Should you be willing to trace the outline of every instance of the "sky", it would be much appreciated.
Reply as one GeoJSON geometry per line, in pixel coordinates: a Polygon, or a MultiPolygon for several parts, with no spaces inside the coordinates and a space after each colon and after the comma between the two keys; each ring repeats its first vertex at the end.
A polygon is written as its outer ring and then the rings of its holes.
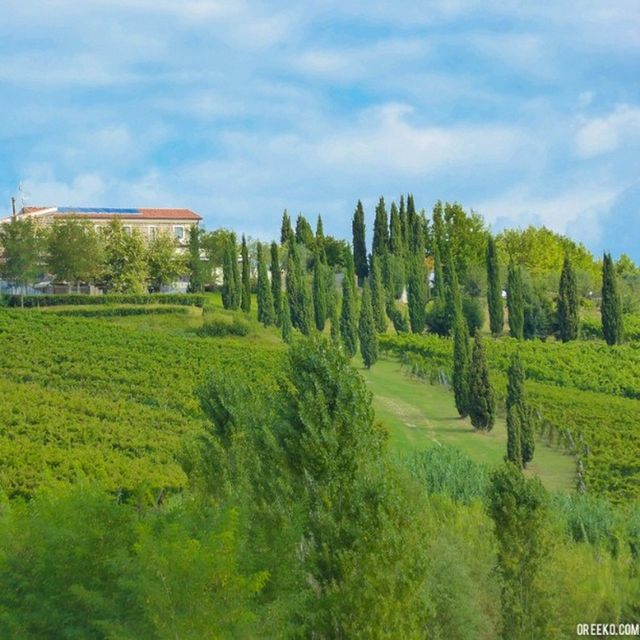
{"type": "Polygon", "coordinates": [[[593,251],[626,252],[640,263],[640,23],[640,0],[592,1],[441,0],[437,1],[318,0],[313,2],[230,0],[1,0],[0,21],[0,213],[7,213],[20,182],[28,198],[24,204],[118,207],[188,207],[200,213],[208,230],[223,226],[267,240],[278,236],[282,210],[304,214],[313,222],[321,213],[326,233],[348,238],[356,200],[363,200],[371,228],[374,204],[381,195],[388,201],[412,191],[418,207],[430,211],[435,200],[455,201],[482,214],[493,230],[539,223],[583,241],[593,251]]]}

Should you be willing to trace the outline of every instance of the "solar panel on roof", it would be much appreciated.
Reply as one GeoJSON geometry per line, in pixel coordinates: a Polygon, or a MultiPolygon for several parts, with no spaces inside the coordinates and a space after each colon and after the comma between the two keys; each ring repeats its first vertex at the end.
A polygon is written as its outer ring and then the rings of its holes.
{"type": "Polygon", "coordinates": [[[61,213],[85,213],[90,214],[94,213],[99,214],[122,215],[138,214],[140,211],[136,208],[105,208],[83,207],[58,207],[57,210],[61,213]]]}

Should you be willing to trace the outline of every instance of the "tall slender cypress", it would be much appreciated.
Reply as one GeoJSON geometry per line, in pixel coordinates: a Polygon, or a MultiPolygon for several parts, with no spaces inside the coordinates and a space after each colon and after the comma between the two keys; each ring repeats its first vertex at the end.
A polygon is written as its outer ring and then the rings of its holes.
{"type": "Polygon", "coordinates": [[[390,224],[389,247],[391,253],[397,256],[403,256],[403,247],[402,228],[400,216],[396,203],[392,202],[390,209],[390,224]]]}
{"type": "Polygon", "coordinates": [[[613,261],[610,254],[605,253],[603,257],[602,286],[601,314],[602,322],[603,334],[607,344],[611,345],[620,344],[623,339],[623,324],[622,307],[617,282],[617,278],[613,261]]]}
{"type": "Polygon", "coordinates": [[[421,333],[424,331],[426,319],[425,309],[427,297],[426,292],[426,272],[423,259],[418,256],[414,255],[409,265],[409,271],[407,285],[408,308],[411,331],[414,333],[421,333]]]}
{"type": "Polygon", "coordinates": [[[375,215],[373,232],[372,251],[372,255],[381,256],[388,251],[389,245],[389,233],[388,220],[385,202],[383,197],[380,198],[375,210],[375,215]]]}
{"type": "Polygon", "coordinates": [[[403,252],[402,254],[406,256],[409,250],[409,246],[408,242],[409,236],[409,231],[406,208],[405,205],[404,195],[401,195],[399,205],[399,216],[401,232],[403,252]]]}
{"type": "Polygon", "coordinates": [[[314,317],[316,329],[321,332],[324,330],[327,314],[327,295],[326,286],[327,280],[325,274],[326,267],[322,262],[320,257],[319,250],[316,250],[313,275],[313,297],[314,317]]]}
{"type": "Polygon", "coordinates": [[[386,305],[387,295],[384,288],[378,258],[371,255],[370,282],[373,314],[375,326],[378,333],[385,333],[387,328],[386,305]]]}
{"type": "Polygon", "coordinates": [[[469,334],[467,324],[461,313],[456,316],[454,328],[453,371],[452,380],[452,384],[456,407],[461,418],[467,417],[469,410],[470,393],[469,384],[470,359],[469,334]]]}
{"type": "Polygon", "coordinates": [[[415,236],[416,226],[416,220],[417,214],[416,212],[414,198],[412,194],[407,194],[407,212],[406,216],[407,222],[407,247],[408,253],[416,253],[416,244],[420,240],[415,236]]]}
{"type": "Polygon", "coordinates": [[[257,288],[257,311],[258,319],[265,327],[274,324],[275,320],[275,313],[272,293],[269,280],[266,260],[262,244],[258,241],[257,248],[258,271],[257,288]]]}
{"type": "Polygon", "coordinates": [[[242,301],[242,285],[240,272],[238,264],[237,242],[235,233],[231,233],[229,245],[231,250],[231,265],[232,279],[234,290],[234,306],[230,307],[237,310],[240,306],[242,301]]]}
{"type": "Polygon", "coordinates": [[[315,242],[315,238],[311,227],[304,215],[301,212],[296,219],[295,235],[295,239],[298,244],[302,244],[309,249],[313,249],[315,242]]]}
{"type": "Polygon", "coordinates": [[[340,322],[338,312],[338,306],[335,302],[330,308],[330,332],[331,340],[334,345],[339,345],[341,340],[340,327],[340,322]]]}
{"type": "Polygon", "coordinates": [[[523,339],[524,329],[524,302],[522,278],[520,267],[511,261],[508,269],[507,292],[507,299],[508,319],[510,332],[510,336],[519,340],[523,339]]]}
{"type": "Polygon", "coordinates": [[[245,237],[243,233],[241,249],[242,267],[242,295],[241,308],[245,313],[249,313],[251,306],[250,272],[250,265],[247,246],[245,237]]]}
{"type": "Polygon", "coordinates": [[[237,309],[238,305],[236,295],[236,285],[234,277],[234,263],[235,251],[232,247],[230,241],[227,241],[224,246],[223,263],[222,301],[224,309],[237,309]]]}
{"type": "Polygon", "coordinates": [[[281,227],[281,245],[285,245],[288,243],[289,239],[294,237],[294,234],[291,223],[291,220],[286,209],[285,209],[283,213],[281,227]]]}
{"type": "Polygon", "coordinates": [[[502,291],[499,279],[499,271],[497,251],[495,240],[493,236],[489,234],[487,245],[486,261],[488,286],[487,289],[487,298],[491,333],[497,337],[502,333],[504,324],[504,311],[502,297],[502,291]]]}
{"type": "Polygon", "coordinates": [[[576,275],[569,257],[565,255],[559,286],[559,294],[557,304],[558,324],[560,337],[563,342],[566,342],[577,339],[579,330],[579,304],[576,275]]]}
{"type": "Polygon", "coordinates": [[[511,462],[517,467],[521,469],[523,466],[521,432],[522,434],[521,414],[517,407],[508,407],[506,417],[507,441],[507,452],[504,460],[511,462]]]}
{"type": "Polygon", "coordinates": [[[349,357],[353,357],[357,351],[357,327],[355,294],[353,285],[349,282],[350,278],[346,272],[342,282],[342,304],[340,320],[340,334],[345,352],[349,357]]]}
{"type": "Polygon", "coordinates": [[[282,274],[279,262],[279,252],[277,243],[275,241],[271,243],[270,253],[271,257],[270,267],[271,279],[271,288],[273,303],[275,311],[275,323],[278,327],[281,325],[282,311],[282,274]]]}
{"type": "Polygon", "coordinates": [[[444,272],[442,261],[439,242],[436,241],[434,236],[434,249],[433,247],[434,255],[434,273],[433,296],[435,298],[444,301],[445,295],[444,272]]]}
{"type": "Polygon", "coordinates": [[[469,377],[469,401],[468,410],[472,425],[477,429],[487,431],[491,430],[495,421],[495,395],[490,380],[484,347],[481,335],[478,329],[475,334],[469,377]]]}
{"type": "Polygon", "coordinates": [[[362,203],[358,200],[352,223],[353,245],[353,261],[359,285],[363,283],[364,279],[368,274],[367,249],[366,250],[365,228],[364,211],[362,203]]]}
{"type": "Polygon", "coordinates": [[[445,313],[448,333],[452,331],[454,327],[455,320],[458,315],[462,315],[462,298],[455,265],[450,251],[448,249],[447,254],[447,262],[444,269],[445,283],[445,313]]]}
{"type": "Polygon", "coordinates": [[[319,257],[322,263],[325,264],[327,263],[325,241],[322,217],[318,215],[316,227],[315,242],[319,257]]]}
{"type": "Polygon", "coordinates": [[[360,351],[364,366],[368,369],[378,360],[378,338],[374,322],[371,294],[369,282],[369,278],[367,278],[364,284],[361,303],[359,322],[359,333],[360,351]]]}
{"type": "Polygon", "coordinates": [[[284,342],[289,343],[291,342],[293,334],[293,329],[290,310],[290,305],[286,291],[282,296],[282,303],[280,317],[281,315],[281,331],[284,342]]]}
{"type": "Polygon", "coordinates": [[[188,257],[189,279],[188,291],[191,293],[201,293],[204,291],[205,277],[205,271],[204,264],[201,258],[201,238],[203,230],[194,225],[190,228],[189,235],[188,257]]]}
{"type": "Polygon", "coordinates": [[[533,413],[527,402],[524,384],[525,376],[518,353],[514,352],[511,356],[508,374],[507,395],[506,400],[508,443],[507,458],[520,467],[524,466],[533,459],[535,448],[533,421],[533,413]],[[519,451],[516,447],[516,440],[519,444],[519,451]]]}

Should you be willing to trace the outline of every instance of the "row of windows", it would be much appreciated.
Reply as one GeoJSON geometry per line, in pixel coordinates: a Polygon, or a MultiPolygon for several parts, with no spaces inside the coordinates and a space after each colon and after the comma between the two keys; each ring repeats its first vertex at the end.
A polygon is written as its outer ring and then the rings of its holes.
{"type": "MultiPolygon", "coordinates": [[[[176,240],[181,241],[185,238],[185,227],[183,226],[173,225],[173,235],[176,240]]],[[[158,232],[158,227],[154,226],[148,226],[148,236],[150,240],[154,240],[157,236],[158,232]]],[[[124,232],[130,235],[132,233],[133,229],[132,225],[123,225],[124,232]]],[[[96,225],[96,230],[100,230],[101,225],[96,225]]]]}

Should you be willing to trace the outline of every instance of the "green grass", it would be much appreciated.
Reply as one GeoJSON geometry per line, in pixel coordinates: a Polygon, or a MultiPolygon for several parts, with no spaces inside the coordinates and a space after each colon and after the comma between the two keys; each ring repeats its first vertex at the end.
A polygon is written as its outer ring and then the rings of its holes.
{"type": "MultiPolygon", "coordinates": [[[[456,447],[477,462],[493,466],[500,464],[506,451],[506,430],[504,420],[498,419],[491,433],[475,432],[468,419],[463,420],[458,417],[451,392],[439,385],[431,385],[411,376],[403,371],[398,361],[382,358],[369,370],[358,367],[374,396],[373,403],[377,416],[388,429],[391,449],[400,454],[405,454],[431,446],[448,445],[456,447]]],[[[569,490],[573,488],[575,465],[573,459],[554,447],[549,446],[542,442],[537,442],[535,456],[527,473],[539,476],[547,488],[553,490],[569,490]]]]}

